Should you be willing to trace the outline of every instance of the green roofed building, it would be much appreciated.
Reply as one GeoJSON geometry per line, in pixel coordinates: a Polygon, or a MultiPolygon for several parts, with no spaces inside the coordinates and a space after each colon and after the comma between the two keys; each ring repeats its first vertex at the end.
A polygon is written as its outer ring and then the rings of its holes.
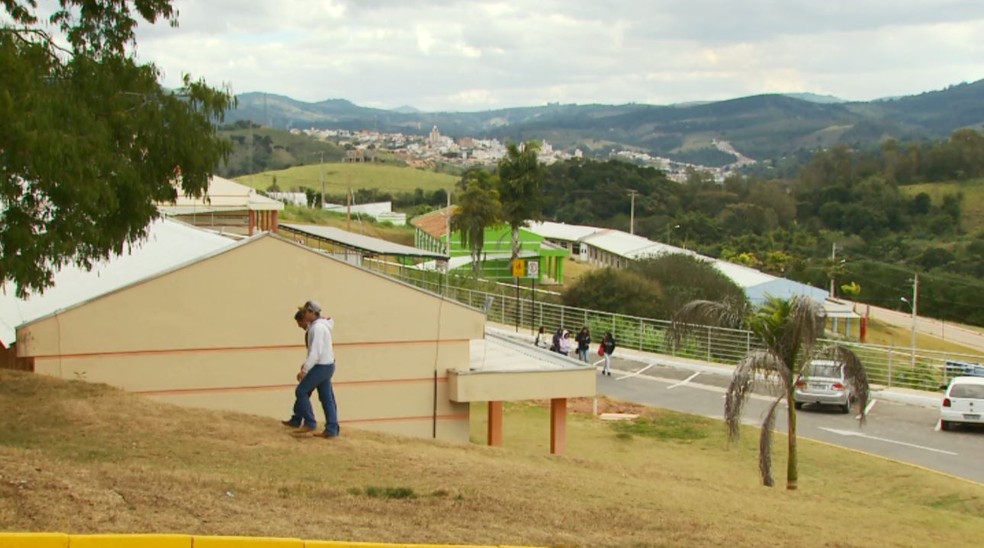
{"type": "MultiPolygon", "coordinates": [[[[420,249],[450,256],[449,265],[451,270],[472,268],[470,250],[464,245],[459,231],[451,232],[450,247],[448,243],[449,222],[455,206],[412,218],[411,224],[415,229],[415,246],[420,249]]],[[[544,237],[522,228],[519,232],[521,264],[516,267],[522,270],[521,278],[536,280],[539,284],[563,283],[564,260],[571,254],[567,249],[547,241],[544,237]]],[[[510,262],[511,254],[511,229],[507,224],[486,228],[479,276],[488,279],[515,279],[513,266],[510,262]]]]}

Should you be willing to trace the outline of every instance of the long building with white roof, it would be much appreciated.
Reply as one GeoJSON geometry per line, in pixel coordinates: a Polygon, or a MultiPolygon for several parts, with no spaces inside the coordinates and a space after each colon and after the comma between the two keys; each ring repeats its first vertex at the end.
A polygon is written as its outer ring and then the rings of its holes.
{"type": "Polygon", "coordinates": [[[770,275],[748,267],[701,255],[689,250],[650,240],[641,236],[630,234],[619,230],[552,222],[534,222],[529,225],[529,231],[542,236],[550,242],[568,248],[577,260],[601,266],[624,268],[634,261],[657,257],[664,254],[687,254],[708,261],[745,291],[747,297],[753,303],[760,303],[769,295],[785,299],[797,295],[804,295],[822,303],[828,298],[828,291],[810,285],[770,275]]]}

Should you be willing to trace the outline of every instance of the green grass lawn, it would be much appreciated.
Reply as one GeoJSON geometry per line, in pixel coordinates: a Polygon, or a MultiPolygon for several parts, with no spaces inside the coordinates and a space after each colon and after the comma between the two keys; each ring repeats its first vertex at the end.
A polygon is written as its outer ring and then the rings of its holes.
{"type": "Polygon", "coordinates": [[[460,178],[452,175],[413,168],[378,164],[344,163],[315,164],[299,166],[283,170],[265,172],[236,178],[238,182],[264,191],[272,185],[275,179],[278,186],[285,191],[295,188],[309,188],[320,191],[321,187],[322,173],[325,183],[325,193],[334,195],[345,194],[349,188],[353,190],[374,188],[388,193],[411,192],[418,188],[426,192],[432,192],[439,189],[450,190],[460,178]]]}
{"type": "MultiPolygon", "coordinates": [[[[639,413],[643,418],[635,423],[607,423],[590,415],[591,399],[572,400],[566,455],[549,455],[549,412],[542,402],[509,403],[505,407],[503,448],[484,447],[485,405],[472,405],[472,444],[397,437],[350,428],[336,441],[294,438],[274,419],[234,413],[176,407],[100,385],[0,370],[0,530],[94,533],[170,532],[409,543],[564,546],[978,546],[984,530],[984,486],[926,470],[801,439],[799,491],[761,487],[757,471],[757,429],[745,426],[741,443],[729,447],[721,421],[601,399],[600,410],[639,413]]],[[[785,438],[777,434],[774,453],[775,470],[784,471],[785,438]]]]}

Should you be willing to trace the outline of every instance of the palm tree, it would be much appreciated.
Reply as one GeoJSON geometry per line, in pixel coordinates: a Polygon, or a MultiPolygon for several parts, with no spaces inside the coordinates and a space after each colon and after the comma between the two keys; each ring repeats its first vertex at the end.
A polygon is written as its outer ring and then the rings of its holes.
{"type": "Polygon", "coordinates": [[[482,170],[473,170],[466,173],[459,185],[464,187],[464,191],[459,197],[457,207],[452,216],[450,222],[451,229],[460,232],[462,244],[469,247],[473,272],[476,276],[480,270],[480,260],[484,242],[486,228],[499,222],[501,209],[498,193],[494,188],[495,184],[494,176],[482,170]]]}
{"type": "Polygon", "coordinates": [[[772,487],[771,456],[772,435],[777,407],[785,399],[787,403],[788,444],[787,489],[797,489],[796,403],[795,398],[796,385],[808,370],[810,361],[822,354],[830,354],[838,362],[844,364],[846,380],[860,408],[860,424],[864,422],[869,390],[866,371],[859,358],[850,350],[840,345],[821,349],[817,344],[824,331],[826,315],[820,304],[806,296],[796,296],[788,300],[769,296],[759,307],[751,307],[745,302],[693,301],[682,307],[675,316],[670,329],[671,340],[677,344],[699,327],[709,325],[747,329],[758,339],[762,348],[750,350],[739,362],[727,390],[724,413],[731,442],[739,438],[742,411],[758,376],[772,386],[774,399],[769,406],[762,424],[759,447],[759,466],[763,485],[772,487]]]}
{"type": "Polygon", "coordinates": [[[542,215],[543,194],[541,188],[545,178],[545,172],[538,158],[540,143],[536,141],[528,141],[520,147],[515,143],[507,143],[506,154],[498,164],[499,183],[498,187],[502,208],[502,220],[510,226],[512,231],[512,249],[511,260],[518,258],[520,249],[519,230],[527,221],[540,219],[542,215]]]}

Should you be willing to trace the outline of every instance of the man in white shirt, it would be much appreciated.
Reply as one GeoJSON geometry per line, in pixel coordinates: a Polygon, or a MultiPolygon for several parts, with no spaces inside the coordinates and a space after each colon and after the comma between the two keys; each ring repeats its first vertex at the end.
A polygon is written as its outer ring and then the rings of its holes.
{"type": "Polygon", "coordinates": [[[339,434],[339,428],[336,404],[331,381],[335,370],[335,361],[332,342],[333,319],[321,317],[322,307],[315,301],[309,301],[301,308],[308,323],[307,336],[308,354],[297,376],[299,383],[295,390],[296,407],[302,419],[302,424],[294,433],[305,434],[317,431],[317,423],[310,400],[311,390],[317,389],[326,419],[325,430],[316,436],[335,439],[339,434]]]}

